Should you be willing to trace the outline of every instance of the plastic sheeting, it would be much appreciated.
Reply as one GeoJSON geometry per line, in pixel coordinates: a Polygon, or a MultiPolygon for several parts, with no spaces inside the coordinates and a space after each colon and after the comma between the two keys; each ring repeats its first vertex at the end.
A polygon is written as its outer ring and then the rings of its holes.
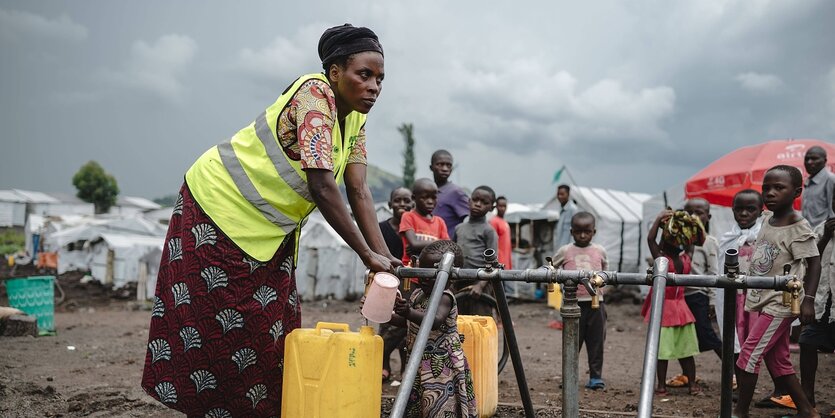
{"type": "Polygon", "coordinates": [[[337,299],[351,299],[360,297],[364,291],[364,282],[363,278],[366,268],[358,256],[323,218],[317,212],[310,216],[307,224],[303,227],[300,240],[298,264],[296,270],[297,293],[305,300],[330,297],[337,299]]]}
{"type": "MultiPolygon", "coordinates": [[[[607,189],[572,186],[570,194],[580,210],[592,213],[596,219],[596,234],[592,241],[606,248],[609,262],[609,269],[627,272],[636,272],[643,268],[643,259],[647,253],[645,242],[646,232],[642,225],[643,203],[652,197],[647,194],[629,192],[607,189]]],[[[544,208],[559,211],[560,205],[555,196],[544,208]]]]}

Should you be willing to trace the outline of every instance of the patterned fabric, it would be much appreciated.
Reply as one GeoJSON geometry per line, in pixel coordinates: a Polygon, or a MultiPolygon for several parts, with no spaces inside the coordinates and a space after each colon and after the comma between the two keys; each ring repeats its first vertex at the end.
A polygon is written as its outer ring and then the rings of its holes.
{"type": "MultiPolygon", "coordinates": [[[[406,416],[410,418],[441,418],[478,417],[472,377],[463,349],[457,327],[458,310],[452,292],[446,289],[445,294],[453,299],[453,307],[440,329],[431,331],[421,361],[419,370],[407,405],[406,416]]],[[[423,311],[427,309],[429,298],[421,289],[417,287],[410,298],[411,308],[423,311]]],[[[408,348],[413,347],[420,325],[408,321],[408,348]]]]}
{"type": "Polygon", "coordinates": [[[675,211],[662,231],[662,241],[670,243],[676,246],[689,246],[703,243],[705,239],[706,233],[700,219],[696,216],[690,214],[685,211],[675,211]]]}
{"type": "Polygon", "coordinates": [[[171,218],[158,276],[155,301],[150,324],[148,348],[141,385],[147,393],[169,407],[191,416],[276,416],[280,412],[283,357],[285,336],[300,326],[301,314],[294,276],[294,238],[291,234],[268,263],[260,263],[246,256],[211,220],[198,206],[184,184],[171,218]]]}
{"type": "MultiPolygon", "coordinates": [[[[290,102],[290,105],[279,114],[278,123],[276,131],[279,141],[287,155],[294,160],[300,161],[302,168],[315,168],[333,171],[334,167],[333,159],[332,132],[337,114],[334,94],[330,86],[322,80],[315,79],[304,82],[290,102]]],[[[347,138],[351,143],[345,145],[351,147],[351,153],[348,160],[348,164],[354,163],[367,164],[366,153],[366,139],[364,126],[356,138],[347,138]]]]}

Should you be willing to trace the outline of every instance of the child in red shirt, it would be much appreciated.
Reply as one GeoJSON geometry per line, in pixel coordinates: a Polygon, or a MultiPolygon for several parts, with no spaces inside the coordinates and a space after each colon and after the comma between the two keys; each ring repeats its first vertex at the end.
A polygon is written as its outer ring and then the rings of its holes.
{"type": "Polygon", "coordinates": [[[449,240],[446,224],[442,218],[432,215],[434,209],[437,202],[438,188],[432,180],[426,178],[416,179],[412,189],[413,198],[415,205],[414,209],[402,215],[399,232],[403,240],[404,255],[402,260],[405,266],[409,264],[411,256],[418,256],[425,247],[437,240],[449,240]]]}

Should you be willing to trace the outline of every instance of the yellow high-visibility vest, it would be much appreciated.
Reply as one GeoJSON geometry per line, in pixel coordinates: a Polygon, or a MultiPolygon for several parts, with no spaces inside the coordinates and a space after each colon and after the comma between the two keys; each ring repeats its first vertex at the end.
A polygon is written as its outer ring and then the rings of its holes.
{"type": "MultiPolygon", "coordinates": [[[[225,234],[250,257],[263,262],[272,258],[287,235],[294,232],[297,240],[301,226],[315,207],[307,187],[307,177],[300,164],[287,156],[277,139],[277,122],[280,112],[287,107],[293,96],[304,83],[312,79],[318,79],[329,83],[323,73],[301,76],[269,107],[252,123],[238,132],[229,140],[209,149],[192,165],[185,176],[190,192],[202,209],[225,234]]],[[[331,131],[334,179],[341,184],[348,159],[367,116],[353,110],[345,119],[343,134],[337,121],[331,131]]]]}

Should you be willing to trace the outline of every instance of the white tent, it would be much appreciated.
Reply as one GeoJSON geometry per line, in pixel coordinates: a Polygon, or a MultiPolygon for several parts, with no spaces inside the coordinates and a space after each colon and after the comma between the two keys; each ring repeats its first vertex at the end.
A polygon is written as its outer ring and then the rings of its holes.
{"type": "Polygon", "coordinates": [[[296,271],[297,291],[302,298],[308,300],[329,296],[339,299],[358,297],[364,292],[364,283],[363,276],[366,268],[358,256],[323,218],[318,212],[314,212],[308,220],[307,224],[303,227],[300,242],[298,264],[296,271]]]}
{"type": "MultiPolygon", "coordinates": [[[[685,201],[684,190],[684,182],[672,187],[671,187],[660,193],[653,196],[643,203],[643,230],[645,235],[654,222],[658,214],[667,207],[674,209],[683,209],[685,201]]],[[[729,230],[735,222],[731,208],[715,205],[711,205],[711,218],[709,226],[709,233],[718,239],[724,232],[729,230]]],[[[645,254],[644,258],[650,257],[648,247],[646,240],[642,240],[642,254],[645,254]]],[[[646,262],[644,266],[649,265],[646,262]]]]}
{"type": "Polygon", "coordinates": [[[0,227],[20,227],[24,226],[26,219],[26,199],[11,190],[0,190],[0,227]]]}
{"type": "MultiPolygon", "coordinates": [[[[596,219],[596,234],[592,241],[606,248],[609,262],[609,269],[628,272],[637,272],[642,266],[642,260],[646,254],[646,248],[641,245],[646,236],[645,230],[642,226],[642,204],[651,198],[648,194],[629,192],[607,189],[571,186],[570,196],[576,203],[579,209],[593,214],[596,219]]],[[[556,197],[544,205],[546,209],[559,210],[560,205],[556,197]]]]}

